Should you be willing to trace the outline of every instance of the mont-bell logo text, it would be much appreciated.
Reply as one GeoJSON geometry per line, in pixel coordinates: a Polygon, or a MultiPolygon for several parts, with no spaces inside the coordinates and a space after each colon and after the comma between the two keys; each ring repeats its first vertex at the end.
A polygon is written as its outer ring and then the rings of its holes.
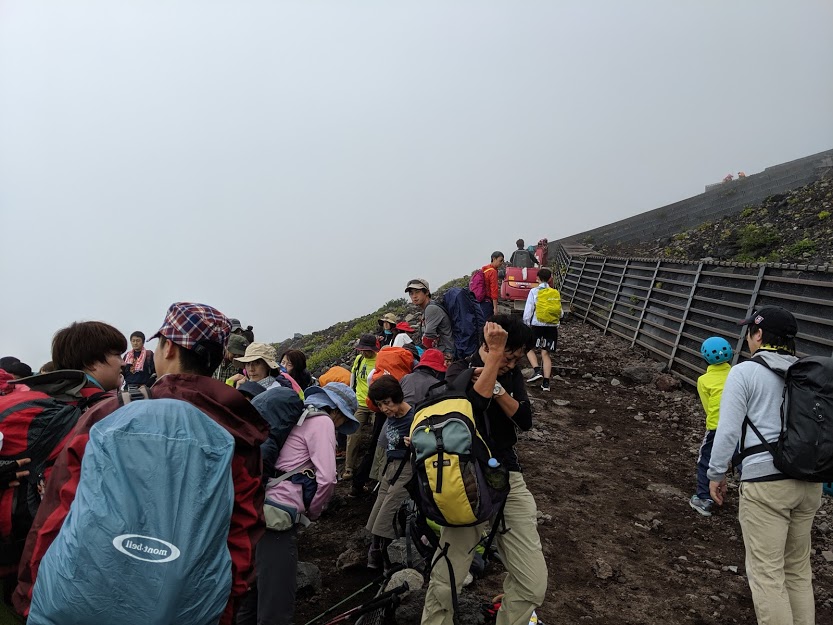
{"type": "Polygon", "coordinates": [[[170,562],[180,557],[180,551],[176,546],[169,542],[157,538],[134,534],[124,534],[113,538],[113,545],[118,551],[135,559],[147,562],[158,563],[170,562]]]}

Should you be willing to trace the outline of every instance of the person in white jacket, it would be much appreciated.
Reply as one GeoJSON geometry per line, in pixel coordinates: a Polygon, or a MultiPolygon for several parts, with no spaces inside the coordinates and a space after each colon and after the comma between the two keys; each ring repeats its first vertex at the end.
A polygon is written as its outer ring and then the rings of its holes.
{"type": "Polygon", "coordinates": [[[538,287],[530,290],[525,307],[523,318],[524,323],[532,328],[536,346],[527,353],[527,357],[534,370],[533,375],[526,381],[530,383],[542,380],[541,389],[545,391],[550,391],[550,379],[552,371],[552,360],[551,355],[555,353],[557,342],[560,319],[564,314],[563,307],[555,322],[549,321],[541,321],[538,312],[538,300],[541,292],[547,288],[559,293],[548,284],[552,276],[551,270],[545,267],[539,270],[537,276],[539,283],[538,287]],[[539,367],[536,350],[540,350],[543,368],[539,367]]]}

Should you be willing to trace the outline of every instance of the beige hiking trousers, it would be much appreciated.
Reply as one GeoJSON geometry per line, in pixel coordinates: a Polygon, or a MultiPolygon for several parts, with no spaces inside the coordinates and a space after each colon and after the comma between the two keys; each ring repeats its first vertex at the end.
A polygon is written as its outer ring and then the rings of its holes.
{"type": "Polygon", "coordinates": [[[746,552],[746,569],[756,614],[759,625],[815,625],[815,609],[810,558],[810,534],[814,517],[821,504],[822,484],[789,479],[769,482],[742,482],[740,486],[739,516],[746,552]]]}
{"type": "MultiPolygon", "coordinates": [[[[547,587],[547,569],[538,532],[535,501],[525,484],[522,474],[518,472],[510,472],[510,491],[504,512],[507,533],[496,535],[495,542],[508,574],[504,582],[504,599],[497,617],[497,625],[528,625],[533,610],[543,603],[547,587]]],[[[453,612],[448,562],[443,557],[433,568],[423,610],[421,625],[452,625],[453,612]]],[[[482,524],[476,527],[453,528],[443,527],[440,534],[440,547],[449,542],[448,556],[452,563],[458,595],[461,591],[473,557],[473,549],[479,541],[488,524],[482,524]]]]}

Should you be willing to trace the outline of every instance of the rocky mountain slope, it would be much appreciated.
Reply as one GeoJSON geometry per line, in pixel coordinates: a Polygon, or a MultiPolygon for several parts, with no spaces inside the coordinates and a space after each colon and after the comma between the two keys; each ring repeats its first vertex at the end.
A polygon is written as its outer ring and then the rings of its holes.
{"type": "Polygon", "coordinates": [[[829,173],[822,179],[810,185],[782,194],[771,196],[762,205],[746,207],[740,214],[729,216],[714,222],[709,222],[671,237],[638,244],[598,245],[593,248],[601,254],[610,256],[693,259],[711,258],[715,260],[746,262],[773,262],[823,266],[833,266],[833,174],[829,173]]]}

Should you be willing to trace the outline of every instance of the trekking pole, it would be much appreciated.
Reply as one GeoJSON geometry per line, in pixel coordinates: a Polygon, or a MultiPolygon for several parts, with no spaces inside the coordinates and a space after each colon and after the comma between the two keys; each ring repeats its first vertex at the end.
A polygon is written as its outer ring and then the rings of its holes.
{"type": "Polygon", "coordinates": [[[406,581],[402,585],[389,591],[382,593],[367,603],[356,607],[343,613],[328,621],[325,625],[334,625],[346,621],[355,616],[359,616],[377,609],[384,607],[397,599],[399,595],[410,589],[406,581]]]}

